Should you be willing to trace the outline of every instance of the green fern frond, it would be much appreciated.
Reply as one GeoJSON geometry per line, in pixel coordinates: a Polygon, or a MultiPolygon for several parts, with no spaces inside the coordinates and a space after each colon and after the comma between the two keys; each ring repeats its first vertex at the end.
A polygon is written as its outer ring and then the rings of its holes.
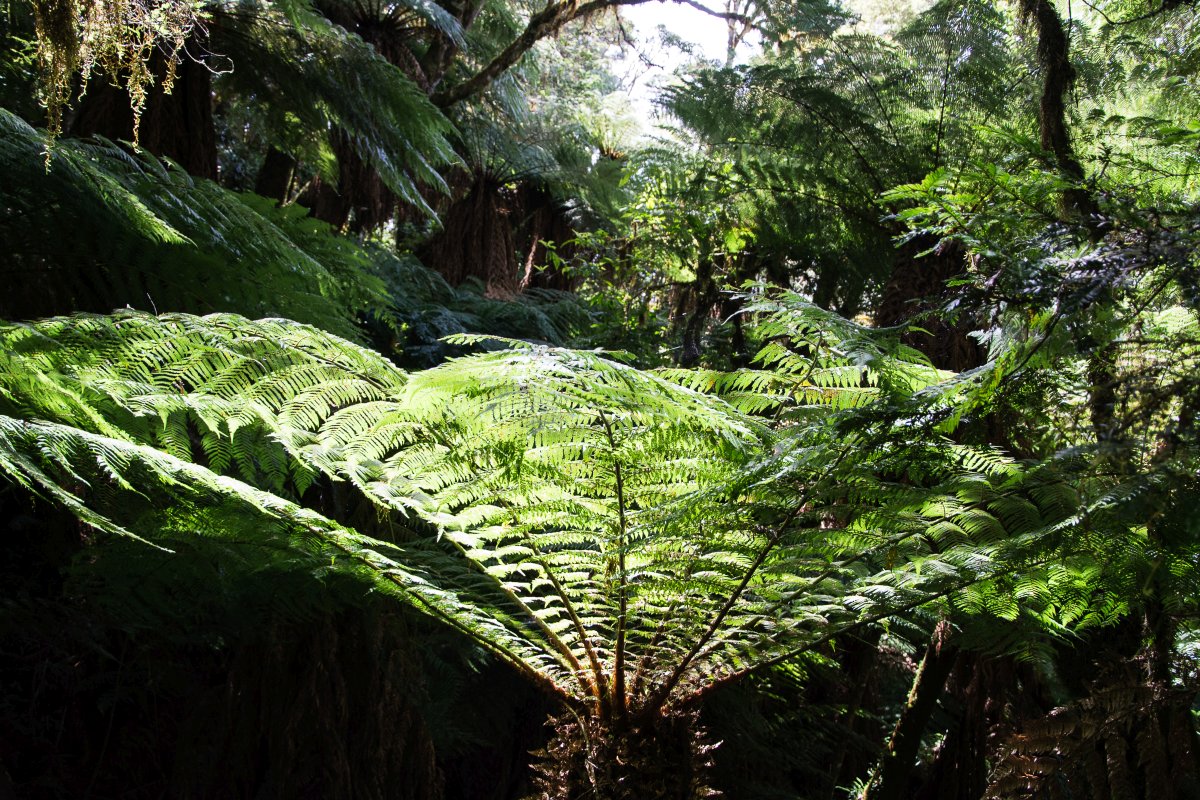
{"type": "MultiPolygon", "coordinates": [[[[570,700],[605,714],[692,701],[717,685],[807,651],[841,632],[947,601],[965,612],[1012,621],[1036,613],[1057,624],[1087,624],[1104,581],[1127,580],[1145,564],[1146,538],[1110,536],[1129,522],[1113,511],[1160,484],[1140,479],[1081,498],[1064,487],[1064,467],[1029,468],[993,450],[940,441],[911,442],[906,424],[841,428],[850,417],[871,420],[878,410],[818,408],[773,430],[719,398],[594,353],[464,335],[455,344],[499,347],[408,376],[377,355],[297,322],[175,315],[158,318],[132,312],[109,317],[80,317],[4,327],[0,411],[13,420],[4,471],[47,492],[99,526],[146,536],[185,491],[198,503],[260,503],[278,519],[314,519],[278,495],[317,473],[348,482],[380,508],[419,517],[437,534],[399,545],[376,542],[321,522],[289,546],[334,546],[351,555],[351,567],[445,619],[570,700]],[[245,483],[189,463],[207,457],[214,468],[239,469],[245,483]],[[1112,576],[1105,564],[1124,564],[1128,576],[1112,576]],[[1056,604],[1055,592],[1066,586],[1074,599],[1056,604]],[[140,490],[147,500],[123,504],[122,497],[140,490]]],[[[884,365],[885,345],[853,326],[830,346],[829,364],[858,351],[867,354],[879,375],[923,375],[921,362],[884,365]]],[[[893,381],[902,402],[911,401],[910,383],[893,381]]]]}
{"type": "MultiPolygon", "coordinates": [[[[232,90],[257,99],[269,98],[265,120],[283,135],[290,119],[301,121],[308,131],[323,132],[334,126],[348,134],[360,158],[374,168],[392,190],[408,204],[432,213],[419,187],[447,188],[439,168],[458,161],[448,137],[453,127],[411,78],[357,36],[312,10],[307,3],[288,2],[282,11],[263,5],[251,4],[225,9],[230,19],[221,30],[221,53],[240,66],[224,77],[232,90]],[[340,69],[327,68],[336,62],[340,69]]],[[[436,15],[433,3],[414,5],[436,15]]]]}
{"type": "Polygon", "coordinates": [[[16,288],[1,304],[10,316],[42,316],[67,309],[104,311],[127,306],[148,310],[235,311],[254,316],[283,316],[321,325],[351,339],[358,336],[353,314],[383,307],[385,291],[370,262],[351,246],[337,247],[329,231],[236,195],[208,181],[194,179],[146,154],[132,155],[111,143],[58,140],[53,143],[7,112],[0,111],[0,170],[4,176],[0,217],[0,246],[9,254],[4,267],[16,288]],[[47,169],[43,154],[49,146],[53,153],[47,169]]]}

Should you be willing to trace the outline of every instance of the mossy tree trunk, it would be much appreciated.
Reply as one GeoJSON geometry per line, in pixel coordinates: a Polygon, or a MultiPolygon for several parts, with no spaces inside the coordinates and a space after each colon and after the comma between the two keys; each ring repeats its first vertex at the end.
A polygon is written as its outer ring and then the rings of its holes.
{"type": "MultiPolygon", "coordinates": [[[[162,84],[167,72],[166,56],[156,50],[149,65],[155,76],[155,85],[150,91],[141,116],[138,141],[151,154],[172,159],[192,176],[216,180],[218,175],[216,136],[212,104],[212,73],[206,65],[186,56],[178,64],[173,88],[170,94],[163,93],[162,84]]],[[[89,89],[71,119],[68,130],[72,136],[100,135],[113,140],[131,141],[134,137],[134,116],[128,92],[102,76],[94,76],[89,89]]],[[[203,48],[193,41],[185,50],[202,52],[203,48]]]]}

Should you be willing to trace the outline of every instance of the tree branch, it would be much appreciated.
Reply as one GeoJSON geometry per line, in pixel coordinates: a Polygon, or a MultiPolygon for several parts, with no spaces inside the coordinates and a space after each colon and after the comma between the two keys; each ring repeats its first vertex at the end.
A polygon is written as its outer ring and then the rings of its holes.
{"type": "Polygon", "coordinates": [[[720,11],[706,7],[697,0],[670,0],[673,2],[688,6],[693,8],[712,17],[728,21],[738,22],[744,25],[754,27],[755,21],[750,17],[740,13],[728,11],[720,11]]]}
{"type": "MultiPolygon", "coordinates": [[[[582,3],[577,0],[551,0],[542,11],[531,17],[524,31],[500,53],[468,79],[444,92],[437,92],[432,97],[434,104],[441,108],[447,108],[482,92],[496,79],[515,64],[540,40],[554,35],[567,23],[610,8],[643,4],[652,0],[592,0],[582,3]]],[[[670,0],[676,3],[687,5],[717,18],[741,22],[748,25],[753,25],[752,19],[741,14],[710,9],[696,0],[670,0]]]]}
{"type": "Polygon", "coordinates": [[[611,7],[641,4],[650,0],[591,0],[581,4],[576,0],[551,0],[544,9],[530,19],[524,31],[499,54],[468,79],[444,92],[435,93],[431,99],[437,107],[445,108],[454,105],[483,91],[497,78],[516,63],[540,40],[556,34],[565,24],[611,7]]]}

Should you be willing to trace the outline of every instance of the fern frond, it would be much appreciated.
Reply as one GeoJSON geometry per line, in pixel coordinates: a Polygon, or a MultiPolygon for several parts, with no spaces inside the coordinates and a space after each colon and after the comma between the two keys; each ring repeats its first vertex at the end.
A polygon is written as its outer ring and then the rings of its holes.
{"type": "Polygon", "coordinates": [[[210,182],[196,179],[145,154],[131,155],[110,142],[51,141],[8,113],[0,110],[0,169],[4,176],[0,217],[0,246],[8,254],[4,267],[14,288],[0,304],[9,316],[42,316],[67,310],[108,311],[115,307],[194,311],[231,310],[254,316],[283,316],[321,325],[351,339],[358,336],[353,314],[383,307],[383,285],[358,252],[328,245],[333,236],[318,223],[300,224],[291,215],[242,198],[210,182]],[[53,152],[47,169],[43,155],[48,147],[53,152]]]}

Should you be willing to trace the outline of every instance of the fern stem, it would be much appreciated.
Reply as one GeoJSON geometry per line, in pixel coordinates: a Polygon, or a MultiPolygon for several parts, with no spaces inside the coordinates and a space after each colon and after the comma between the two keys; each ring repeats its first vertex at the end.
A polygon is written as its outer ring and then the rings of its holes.
{"type": "MultiPolygon", "coordinates": [[[[593,679],[591,683],[591,691],[597,702],[598,710],[603,718],[608,714],[608,689],[603,667],[592,645],[586,628],[557,577],[541,560],[540,554],[535,544],[527,536],[526,541],[538,557],[537,561],[554,590],[564,604],[564,608],[570,618],[592,667],[593,679]]],[[[571,657],[581,673],[585,672],[583,666],[572,653],[571,657]]]]}
{"type": "MultiPolygon", "coordinates": [[[[639,691],[645,672],[646,668],[650,666],[654,659],[653,651],[664,639],[667,630],[675,621],[675,612],[683,604],[683,594],[681,594],[672,602],[667,611],[662,617],[653,635],[645,647],[645,651],[636,668],[632,683],[631,692],[635,694],[639,691]]],[[[691,580],[695,564],[688,564],[684,576],[685,580],[691,580]]]]}
{"type": "MultiPolygon", "coordinates": [[[[886,540],[882,542],[874,548],[863,550],[846,559],[832,564],[807,582],[803,587],[795,589],[766,607],[765,613],[770,616],[798,597],[805,595],[836,572],[864,560],[885,548],[893,548],[907,540],[924,535],[926,531],[918,530],[904,533],[886,540]]],[[[968,508],[983,507],[987,503],[982,502],[965,507],[968,508]]]]}
{"type": "MultiPolygon", "coordinates": [[[[736,604],[768,556],[782,539],[784,530],[800,515],[815,492],[813,488],[808,488],[802,492],[795,506],[781,524],[777,535],[768,537],[767,542],[748,569],[737,587],[713,619],[704,633],[681,660],[663,685],[653,696],[650,702],[650,707],[656,707],[665,702],[690,665],[705,648],[736,604]]],[[[835,473],[851,450],[845,447],[828,469],[827,476],[835,473]]]]}
{"type": "Polygon", "coordinates": [[[611,425],[606,414],[601,410],[600,415],[612,455],[618,511],[618,533],[617,546],[618,568],[618,596],[619,608],[615,634],[614,670],[612,694],[613,707],[618,718],[623,718],[627,707],[625,672],[625,658],[628,604],[628,589],[625,552],[627,533],[626,501],[620,460],[616,456],[616,442],[611,425]]]}
{"type": "MultiPolygon", "coordinates": [[[[598,697],[602,696],[601,687],[596,681],[583,678],[588,672],[569,646],[555,633],[546,624],[520,596],[504,585],[503,581],[495,581],[497,588],[528,615],[534,624],[547,638],[552,647],[564,657],[584,691],[598,697]]],[[[533,542],[526,538],[533,551],[538,557],[535,561],[548,578],[564,604],[568,613],[579,629],[582,638],[582,628],[578,625],[579,621],[564,591],[553,574],[542,561],[533,542]]],[[[469,558],[464,547],[451,539],[453,545],[468,562],[477,565],[486,574],[486,570],[473,559],[469,558]]],[[[599,672],[596,668],[596,659],[592,657],[593,670],[598,677],[599,672]]],[[[591,653],[585,638],[585,645],[591,653]]]]}
{"type": "Polygon", "coordinates": [[[1010,569],[981,576],[956,584],[937,592],[925,595],[909,603],[861,618],[840,628],[835,628],[805,644],[790,649],[740,670],[723,675],[683,699],[679,705],[686,705],[697,701],[715,689],[737,681],[749,674],[771,668],[823,645],[837,637],[889,618],[895,617],[946,597],[979,583],[1012,574],[1022,569],[1030,569],[1061,560],[1064,555],[1060,552],[1047,557],[1018,565],[1010,569]]]}
{"type": "MultiPolygon", "coordinates": [[[[669,677],[649,701],[649,707],[657,707],[665,702],[688,668],[716,633],[768,556],[782,538],[782,530],[775,536],[769,537],[766,545],[762,548],[736,588],[712,620],[704,632],[676,666],[669,677]]],[[[812,492],[802,495],[799,502],[780,527],[785,529],[802,512],[812,492]]]]}

